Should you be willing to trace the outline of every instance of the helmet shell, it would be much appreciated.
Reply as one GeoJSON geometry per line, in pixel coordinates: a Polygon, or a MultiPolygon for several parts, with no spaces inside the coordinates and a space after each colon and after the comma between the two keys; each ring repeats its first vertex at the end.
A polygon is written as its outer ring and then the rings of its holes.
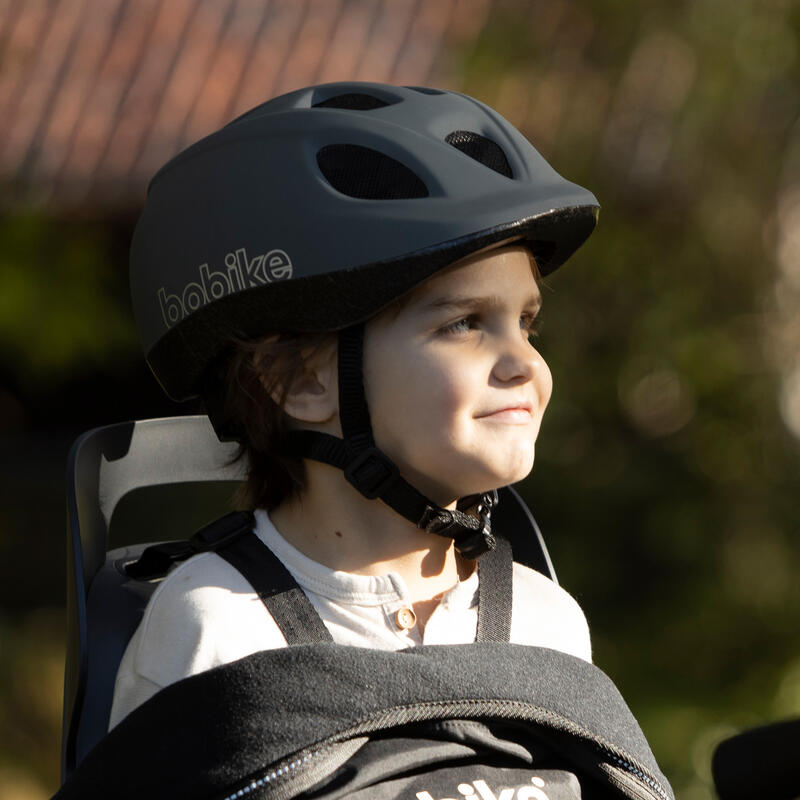
{"type": "Polygon", "coordinates": [[[132,301],[143,350],[156,377],[170,396],[179,401],[197,394],[204,371],[226,350],[232,337],[251,338],[271,332],[304,332],[336,330],[365,320],[446,265],[495,242],[520,239],[532,247],[543,275],[553,271],[588,237],[594,227],[599,206],[592,193],[561,178],[510,123],[486,105],[456,92],[368,83],[335,83],[299,90],[264,103],[177,155],[154,176],[132,243],[130,266],[132,301]],[[504,173],[448,142],[454,132],[470,133],[480,143],[489,140],[505,156],[504,173]],[[325,155],[333,153],[333,166],[326,166],[325,155]]]}

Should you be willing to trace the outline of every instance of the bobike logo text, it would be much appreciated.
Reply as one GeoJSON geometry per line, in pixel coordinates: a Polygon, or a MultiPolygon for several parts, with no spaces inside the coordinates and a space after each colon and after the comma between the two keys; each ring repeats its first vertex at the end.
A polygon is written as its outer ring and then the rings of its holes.
{"type": "Polygon", "coordinates": [[[293,269],[291,260],[285,251],[277,249],[249,258],[244,247],[238,249],[225,255],[225,270],[211,270],[207,263],[199,266],[199,279],[188,283],[178,292],[169,294],[164,286],[158,290],[158,299],[165,324],[169,329],[187,316],[212,301],[236,292],[291,278],[293,269]]]}
{"type": "MultiPolygon", "coordinates": [[[[480,779],[469,783],[460,783],[457,787],[459,797],[438,798],[438,800],[551,800],[543,790],[545,782],[541,777],[535,776],[530,779],[532,785],[525,785],[502,789],[495,793],[484,780],[480,779]]],[[[418,791],[416,795],[417,800],[437,800],[427,791],[418,791]]]]}

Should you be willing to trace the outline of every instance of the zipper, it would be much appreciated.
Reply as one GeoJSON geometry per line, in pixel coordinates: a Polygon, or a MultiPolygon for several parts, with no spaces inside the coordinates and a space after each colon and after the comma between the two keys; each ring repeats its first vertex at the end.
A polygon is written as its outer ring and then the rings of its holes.
{"type": "Polygon", "coordinates": [[[318,755],[319,751],[313,751],[299,756],[293,760],[283,763],[259,777],[253,779],[246,785],[223,798],[223,800],[235,800],[246,797],[257,790],[268,789],[291,775],[318,755]]]}
{"type": "Polygon", "coordinates": [[[615,766],[624,770],[645,784],[653,791],[657,793],[662,800],[671,800],[671,797],[658,781],[646,774],[639,768],[623,757],[604,746],[599,744],[598,748],[605,758],[615,766]]]}

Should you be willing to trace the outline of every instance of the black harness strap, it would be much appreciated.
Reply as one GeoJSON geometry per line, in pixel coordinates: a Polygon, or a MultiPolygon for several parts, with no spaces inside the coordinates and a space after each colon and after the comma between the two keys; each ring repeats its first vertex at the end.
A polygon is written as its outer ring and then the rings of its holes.
{"type": "Polygon", "coordinates": [[[237,511],[226,514],[209,523],[199,530],[188,540],[169,541],[149,546],[143,551],[138,560],[125,565],[124,569],[127,575],[133,579],[145,581],[163,578],[174,564],[187,559],[196,554],[220,549],[240,537],[253,530],[255,520],[252,512],[237,511]]]}
{"type": "Polygon", "coordinates": [[[288,645],[324,643],[334,640],[308,598],[283,564],[261,540],[251,531],[215,552],[223,558],[243,575],[253,587],[285,637],[288,645]]]}
{"type": "MultiPolygon", "coordinates": [[[[275,621],[289,645],[333,642],[332,637],[313,605],[284,565],[253,531],[254,519],[251,512],[232,512],[206,526],[186,542],[170,542],[148,548],[137,562],[127,565],[126,571],[131,578],[146,580],[164,576],[171,565],[198,553],[212,551],[223,558],[249,582],[275,621]]],[[[479,590],[478,618],[476,642],[510,642],[513,578],[513,564],[511,546],[507,540],[498,537],[496,548],[486,553],[478,560],[479,590]]]]}
{"type": "Polygon", "coordinates": [[[126,566],[125,571],[132,579],[147,580],[164,577],[172,565],[199,553],[213,551],[223,558],[245,577],[255,590],[290,645],[332,642],[332,637],[308,598],[282,563],[254,533],[255,520],[252,512],[231,512],[198,530],[190,540],[164,543],[147,548],[138,560],[126,566]]]}
{"type": "Polygon", "coordinates": [[[375,446],[370,415],[364,390],[363,371],[363,356],[364,324],[347,327],[338,333],[338,388],[340,409],[339,414],[343,437],[355,456],[375,446]]]}
{"type": "Polygon", "coordinates": [[[513,561],[511,545],[507,539],[497,536],[495,548],[481,556],[477,562],[479,578],[479,590],[478,617],[476,642],[499,642],[508,643],[510,639],[513,597],[513,561]]]}

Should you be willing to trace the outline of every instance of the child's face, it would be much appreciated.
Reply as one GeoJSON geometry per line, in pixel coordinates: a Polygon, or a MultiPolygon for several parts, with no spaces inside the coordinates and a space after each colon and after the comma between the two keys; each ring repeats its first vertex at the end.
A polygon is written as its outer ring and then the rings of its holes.
{"type": "Polygon", "coordinates": [[[542,300],[527,251],[514,245],[475,256],[428,280],[416,290],[398,312],[389,308],[367,323],[364,354],[364,381],[376,443],[398,466],[406,480],[437,502],[445,505],[462,496],[486,491],[523,479],[533,467],[536,437],[553,386],[549,368],[528,339],[542,300]]]}

